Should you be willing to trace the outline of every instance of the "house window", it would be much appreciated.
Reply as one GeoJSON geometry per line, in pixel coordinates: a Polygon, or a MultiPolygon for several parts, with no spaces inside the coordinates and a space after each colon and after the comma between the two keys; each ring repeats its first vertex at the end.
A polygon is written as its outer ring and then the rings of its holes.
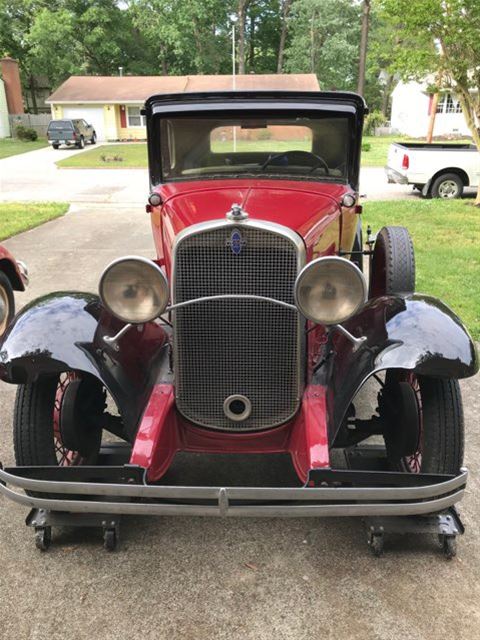
{"type": "Polygon", "coordinates": [[[437,106],[436,113],[462,113],[461,105],[457,99],[450,93],[443,93],[439,98],[437,106]]]}
{"type": "Polygon", "coordinates": [[[128,127],[137,127],[146,126],[146,117],[140,114],[140,107],[127,107],[127,121],[128,127]]]}

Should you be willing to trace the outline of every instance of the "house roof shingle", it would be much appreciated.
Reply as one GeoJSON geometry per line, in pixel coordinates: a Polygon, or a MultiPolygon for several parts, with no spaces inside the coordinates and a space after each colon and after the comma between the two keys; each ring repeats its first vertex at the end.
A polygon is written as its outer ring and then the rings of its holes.
{"type": "MultiPolygon", "coordinates": [[[[106,103],[142,102],[152,95],[160,93],[173,93],[215,91],[227,91],[233,88],[231,75],[208,75],[198,76],[191,75],[183,76],[71,76],[50,95],[46,103],[83,103],[87,102],[106,103]]],[[[282,90],[319,91],[319,84],[315,74],[249,74],[236,76],[235,83],[237,90],[282,90]]]]}

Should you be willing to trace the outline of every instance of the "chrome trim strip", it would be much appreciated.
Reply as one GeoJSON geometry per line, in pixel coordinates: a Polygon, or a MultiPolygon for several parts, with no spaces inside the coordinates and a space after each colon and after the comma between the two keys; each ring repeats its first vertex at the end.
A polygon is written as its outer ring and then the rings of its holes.
{"type": "Polygon", "coordinates": [[[207,301],[236,299],[257,300],[272,303],[285,308],[298,312],[298,308],[294,305],[275,299],[263,296],[243,294],[223,294],[221,295],[207,296],[186,301],[172,305],[165,310],[165,312],[171,311],[188,306],[207,301]]]}
{"type": "Polygon", "coordinates": [[[217,505],[185,505],[153,503],[109,502],[40,498],[19,494],[0,483],[0,493],[15,502],[27,507],[52,511],[65,511],[73,513],[96,513],[134,515],[150,515],[256,517],[308,517],[402,515],[420,515],[441,511],[459,502],[464,494],[464,488],[453,493],[423,502],[366,503],[338,504],[279,505],[275,504],[263,505],[230,505],[228,501],[229,497],[226,488],[218,488],[216,491],[217,505]]]}
{"type": "Polygon", "coordinates": [[[0,492],[3,483],[20,488],[37,492],[76,494],[148,498],[216,499],[220,490],[225,490],[228,494],[229,499],[236,500],[246,499],[273,500],[354,500],[358,499],[381,500],[388,496],[392,500],[429,498],[454,491],[466,485],[468,477],[468,470],[464,469],[455,477],[440,483],[410,487],[320,487],[316,488],[304,487],[208,487],[186,486],[143,485],[57,481],[28,478],[0,469],[0,492]]]}
{"type": "MultiPolygon", "coordinates": [[[[302,237],[293,230],[278,223],[248,218],[241,220],[231,220],[226,218],[203,222],[187,227],[177,234],[173,242],[172,253],[171,298],[172,302],[174,335],[173,354],[174,368],[174,377],[177,358],[175,345],[177,341],[175,326],[175,308],[177,304],[175,298],[176,267],[177,263],[176,256],[178,246],[185,239],[193,235],[197,235],[201,233],[224,228],[247,227],[271,232],[286,238],[295,245],[297,252],[297,278],[306,263],[306,248],[302,237]]],[[[304,370],[306,357],[305,344],[304,318],[298,313],[298,339],[297,346],[299,358],[297,365],[299,373],[298,401],[295,410],[290,417],[289,420],[296,414],[300,406],[305,380],[304,370]]],[[[212,425],[210,428],[220,431],[228,431],[212,425]]],[[[242,429],[244,433],[255,429],[242,429]]],[[[281,425],[277,424],[268,428],[274,428],[281,425]]],[[[287,304],[274,301],[283,306],[287,304]]],[[[191,422],[196,422],[192,418],[188,417],[191,422]]],[[[197,423],[204,428],[205,424],[197,423]]]]}

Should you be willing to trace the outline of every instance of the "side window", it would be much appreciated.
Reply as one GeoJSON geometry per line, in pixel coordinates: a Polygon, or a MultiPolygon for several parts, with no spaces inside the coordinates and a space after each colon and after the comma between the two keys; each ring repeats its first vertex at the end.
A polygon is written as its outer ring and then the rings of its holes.
{"type": "Polygon", "coordinates": [[[128,106],[127,109],[127,117],[128,127],[135,127],[146,126],[146,117],[140,114],[140,107],[132,107],[128,106]]]}

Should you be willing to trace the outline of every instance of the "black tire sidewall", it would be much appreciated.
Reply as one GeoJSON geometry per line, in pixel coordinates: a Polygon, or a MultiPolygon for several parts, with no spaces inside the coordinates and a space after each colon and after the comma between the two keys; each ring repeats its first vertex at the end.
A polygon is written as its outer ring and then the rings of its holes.
{"type": "Polygon", "coordinates": [[[439,193],[439,189],[442,183],[448,180],[456,183],[458,187],[458,193],[453,199],[461,198],[463,194],[464,184],[462,180],[458,174],[452,173],[446,173],[437,177],[433,182],[431,191],[432,197],[436,198],[440,198],[439,193]]]}
{"type": "Polygon", "coordinates": [[[377,235],[372,259],[370,263],[369,286],[369,299],[383,295],[409,294],[415,292],[415,260],[413,243],[408,231],[405,227],[387,226],[381,229],[377,235]]]}
{"type": "MultiPolygon", "coordinates": [[[[422,407],[422,459],[421,472],[439,474],[458,474],[463,463],[464,447],[464,425],[461,395],[458,381],[454,379],[443,379],[424,376],[417,376],[419,384],[422,407]]],[[[387,455],[393,470],[406,471],[400,460],[396,460],[389,456],[387,447],[387,455]]],[[[387,371],[387,385],[389,380],[394,380],[399,370],[387,371]]]]}

